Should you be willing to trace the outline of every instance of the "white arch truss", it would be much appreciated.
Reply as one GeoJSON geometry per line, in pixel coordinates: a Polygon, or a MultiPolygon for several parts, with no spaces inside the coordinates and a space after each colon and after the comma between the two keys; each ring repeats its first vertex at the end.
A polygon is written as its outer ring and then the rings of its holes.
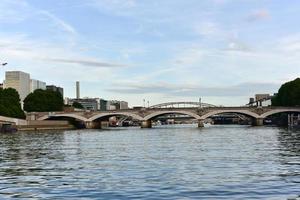
{"type": "Polygon", "coordinates": [[[188,111],[183,111],[185,110],[179,111],[181,110],[175,111],[177,110],[170,111],[171,110],[167,111],[157,111],[150,114],[144,117],[144,120],[149,120],[157,116],[167,114],[179,114],[188,115],[196,119],[200,119],[200,116],[195,113],[188,111]]]}
{"type": "Polygon", "coordinates": [[[182,105],[193,105],[194,107],[198,106],[198,107],[202,106],[200,107],[217,107],[214,105],[206,103],[194,102],[166,102],[168,103],[163,103],[150,106],[149,108],[159,108],[171,106],[182,105]]]}

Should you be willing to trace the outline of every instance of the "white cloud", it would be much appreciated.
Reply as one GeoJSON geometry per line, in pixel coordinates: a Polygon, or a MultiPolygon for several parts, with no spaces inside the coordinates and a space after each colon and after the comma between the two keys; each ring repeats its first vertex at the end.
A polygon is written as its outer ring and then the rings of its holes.
{"type": "MultiPolygon", "coordinates": [[[[112,84],[107,93],[113,96],[132,96],[133,100],[140,97],[139,92],[157,99],[163,98],[167,95],[177,99],[207,95],[215,95],[221,97],[232,95],[237,99],[246,96],[257,89],[265,92],[274,89],[272,81],[276,85],[300,75],[300,63],[299,59],[300,45],[300,36],[296,34],[281,39],[275,42],[267,37],[277,31],[273,23],[271,28],[252,23],[241,22],[240,16],[245,20],[251,22],[268,19],[272,10],[257,9],[245,17],[245,11],[250,7],[247,3],[241,7],[239,2],[233,5],[239,9],[231,16],[231,4],[225,4],[232,0],[185,1],[177,0],[155,1],[121,0],[93,0],[79,1],[82,7],[71,7],[75,12],[77,8],[80,13],[93,12],[83,18],[76,16],[69,22],[64,17],[70,6],[74,6],[73,1],[50,5],[45,4],[44,9],[50,10],[41,10],[23,0],[0,0],[0,24],[10,23],[11,28],[9,33],[5,34],[5,30],[1,30],[0,37],[0,57],[10,64],[6,67],[30,72],[37,78],[65,83],[77,80],[94,81],[91,85],[91,95],[95,91],[96,95],[105,93],[104,89],[107,85],[112,84]],[[94,15],[106,20],[99,20],[99,24],[84,24],[88,37],[80,34],[80,24],[94,15]],[[78,20],[79,27],[72,25],[72,21],[78,20]],[[26,30],[26,23],[30,23],[30,29],[26,30]],[[123,80],[130,80],[130,83],[124,83],[123,80]],[[246,85],[240,84],[242,82],[251,83],[246,85]],[[129,69],[123,66],[134,66],[129,69]],[[267,32],[259,32],[262,28],[267,32]],[[111,79],[118,79],[118,83],[111,79]]],[[[283,34],[280,29],[276,35],[283,34]]]]}
{"type": "Polygon", "coordinates": [[[251,51],[251,48],[249,46],[242,42],[237,40],[233,40],[229,42],[227,48],[226,46],[225,50],[230,51],[236,51],[247,52],[251,51]]]}
{"type": "Polygon", "coordinates": [[[189,66],[193,64],[198,63],[200,62],[204,55],[204,54],[203,50],[195,48],[190,48],[192,49],[187,49],[181,52],[180,54],[175,57],[179,58],[175,60],[175,63],[179,65],[185,66],[189,66]]]}
{"type": "MultiPolygon", "coordinates": [[[[30,23],[37,23],[33,21],[37,19],[41,19],[41,15],[47,17],[48,21],[50,20],[55,26],[69,34],[75,35],[77,33],[74,27],[62,19],[58,17],[49,11],[38,9],[31,5],[25,0],[1,0],[0,5],[0,24],[3,23],[16,23],[25,22],[26,20],[30,20],[30,23]]],[[[41,25],[48,25],[48,23],[44,23],[41,25]]],[[[53,27],[48,27],[51,28],[53,27]]]]}
{"type": "Polygon", "coordinates": [[[115,14],[124,16],[129,15],[132,13],[129,11],[137,6],[137,2],[134,0],[90,0],[90,5],[102,11],[111,13],[112,12],[115,14]]]}
{"type": "Polygon", "coordinates": [[[53,14],[48,11],[43,10],[39,10],[41,11],[37,12],[45,16],[46,16],[51,20],[57,25],[57,27],[61,28],[61,29],[70,34],[76,35],[77,34],[77,30],[76,32],[75,28],[65,21],[59,18],[53,14]]]}
{"type": "Polygon", "coordinates": [[[195,97],[204,96],[225,96],[229,97],[240,96],[251,96],[257,93],[272,93],[277,91],[280,85],[273,83],[242,83],[237,85],[212,87],[206,86],[201,86],[197,84],[173,84],[166,82],[160,82],[158,83],[147,84],[145,83],[131,83],[123,84],[118,87],[113,87],[107,90],[114,92],[128,94],[157,94],[177,96],[182,96],[180,97],[189,96],[197,96],[195,97]]]}
{"type": "Polygon", "coordinates": [[[277,48],[282,51],[289,53],[300,53],[300,33],[296,33],[296,34],[289,35],[282,38],[278,40],[277,48]]]}
{"type": "Polygon", "coordinates": [[[47,61],[59,63],[69,64],[73,64],[90,67],[110,68],[123,67],[127,66],[123,64],[119,64],[113,63],[103,62],[93,59],[88,59],[66,58],[46,58],[41,60],[47,61]]]}
{"type": "Polygon", "coordinates": [[[268,10],[262,9],[260,10],[256,10],[249,14],[246,18],[247,21],[252,22],[263,20],[270,18],[270,14],[268,10]]]}
{"type": "Polygon", "coordinates": [[[74,79],[90,81],[94,80],[97,81],[101,76],[103,80],[105,79],[109,79],[114,76],[113,71],[115,71],[120,67],[129,65],[110,62],[103,62],[101,58],[88,57],[80,54],[82,53],[74,50],[74,49],[63,44],[55,44],[42,41],[29,39],[26,35],[16,35],[14,36],[0,35],[0,49],[1,59],[9,63],[5,70],[19,70],[28,72],[40,76],[38,79],[45,80],[49,80],[49,76],[52,81],[54,81],[54,76],[56,80],[74,80],[74,79]],[[86,67],[90,67],[87,73],[81,73],[87,71],[86,67]],[[111,68],[115,68],[112,72],[111,68]],[[64,76],[67,72],[68,76],[64,76]]]}
{"type": "Polygon", "coordinates": [[[17,23],[23,21],[28,18],[31,14],[30,12],[31,10],[30,6],[29,6],[25,0],[1,0],[0,5],[0,23],[8,24],[11,23],[17,23]]]}
{"type": "Polygon", "coordinates": [[[214,36],[218,34],[219,34],[220,31],[216,23],[208,21],[205,21],[200,23],[196,25],[195,26],[195,32],[201,35],[206,36],[214,36]]]}

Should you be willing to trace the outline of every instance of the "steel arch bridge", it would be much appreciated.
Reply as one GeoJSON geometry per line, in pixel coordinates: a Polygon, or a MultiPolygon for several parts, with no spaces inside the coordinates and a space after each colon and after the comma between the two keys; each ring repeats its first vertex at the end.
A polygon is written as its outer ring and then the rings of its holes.
{"type": "Polygon", "coordinates": [[[207,107],[217,107],[217,106],[210,104],[206,103],[194,102],[166,102],[168,103],[163,103],[150,106],[149,108],[178,108],[195,107],[202,107],[200,108],[207,107]]]}

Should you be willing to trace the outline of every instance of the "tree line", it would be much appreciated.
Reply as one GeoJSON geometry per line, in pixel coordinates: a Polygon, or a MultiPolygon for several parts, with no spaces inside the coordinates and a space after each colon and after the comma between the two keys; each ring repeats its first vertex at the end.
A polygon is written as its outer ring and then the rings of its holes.
{"type": "Polygon", "coordinates": [[[287,82],[282,85],[278,91],[278,92],[272,99],[272,106],[300,106],[300,78],[298,78],[292,81],[288,82],[287,82]]]}
{"type": "Polygon", "coordinates": [[[59,92],[55,91],[38,89],[31,93],[24,99],[23,104],[23,110],[22,110],[20,101],[20,97],[18,93],[15,89],[11,88],[4,89],[0,88],[0,116],[4,116],[24,119],[26,116],[24,111],[29,112],[43,112],[62,111],[64,107],[63,97],[59,92]]]}

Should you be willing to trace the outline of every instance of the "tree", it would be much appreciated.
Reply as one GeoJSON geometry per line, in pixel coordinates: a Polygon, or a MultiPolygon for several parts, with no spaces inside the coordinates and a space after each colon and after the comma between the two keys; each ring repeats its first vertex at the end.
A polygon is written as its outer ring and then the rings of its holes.
{"type": "Polygon", "coordinates": [[[73,102],[72,106],[75,108],[82,109],[84,108],[82,104],[78,102],[73,102]]]}
{"type": "Polygon", "coordinates": [[[24,110],[28,112],[44,112],[61,111],[63,110],[63,106],[64,104],[62,95],[58,92],[57,91],[45,90],[38,89],[28,95],[24,100],[24,110]]]}
{"type": "Polygon", "coordinates": [[[272,105],[275,106],[300,106],[300,78],[298,78],[292,81],[288,82],[287,82],[282,85],[278,91],[277,95],[272,99],[272,105]]]}
{"type": "Polygon", "coordinates": [[[24,112],[21,107],[19,94],[18,93],[15,89],[11,88],[6,88],[8,89],[0,89],[0,115],[10,117],[16,118],[20,118],[24,119],[26,117],[24,112]]]}

